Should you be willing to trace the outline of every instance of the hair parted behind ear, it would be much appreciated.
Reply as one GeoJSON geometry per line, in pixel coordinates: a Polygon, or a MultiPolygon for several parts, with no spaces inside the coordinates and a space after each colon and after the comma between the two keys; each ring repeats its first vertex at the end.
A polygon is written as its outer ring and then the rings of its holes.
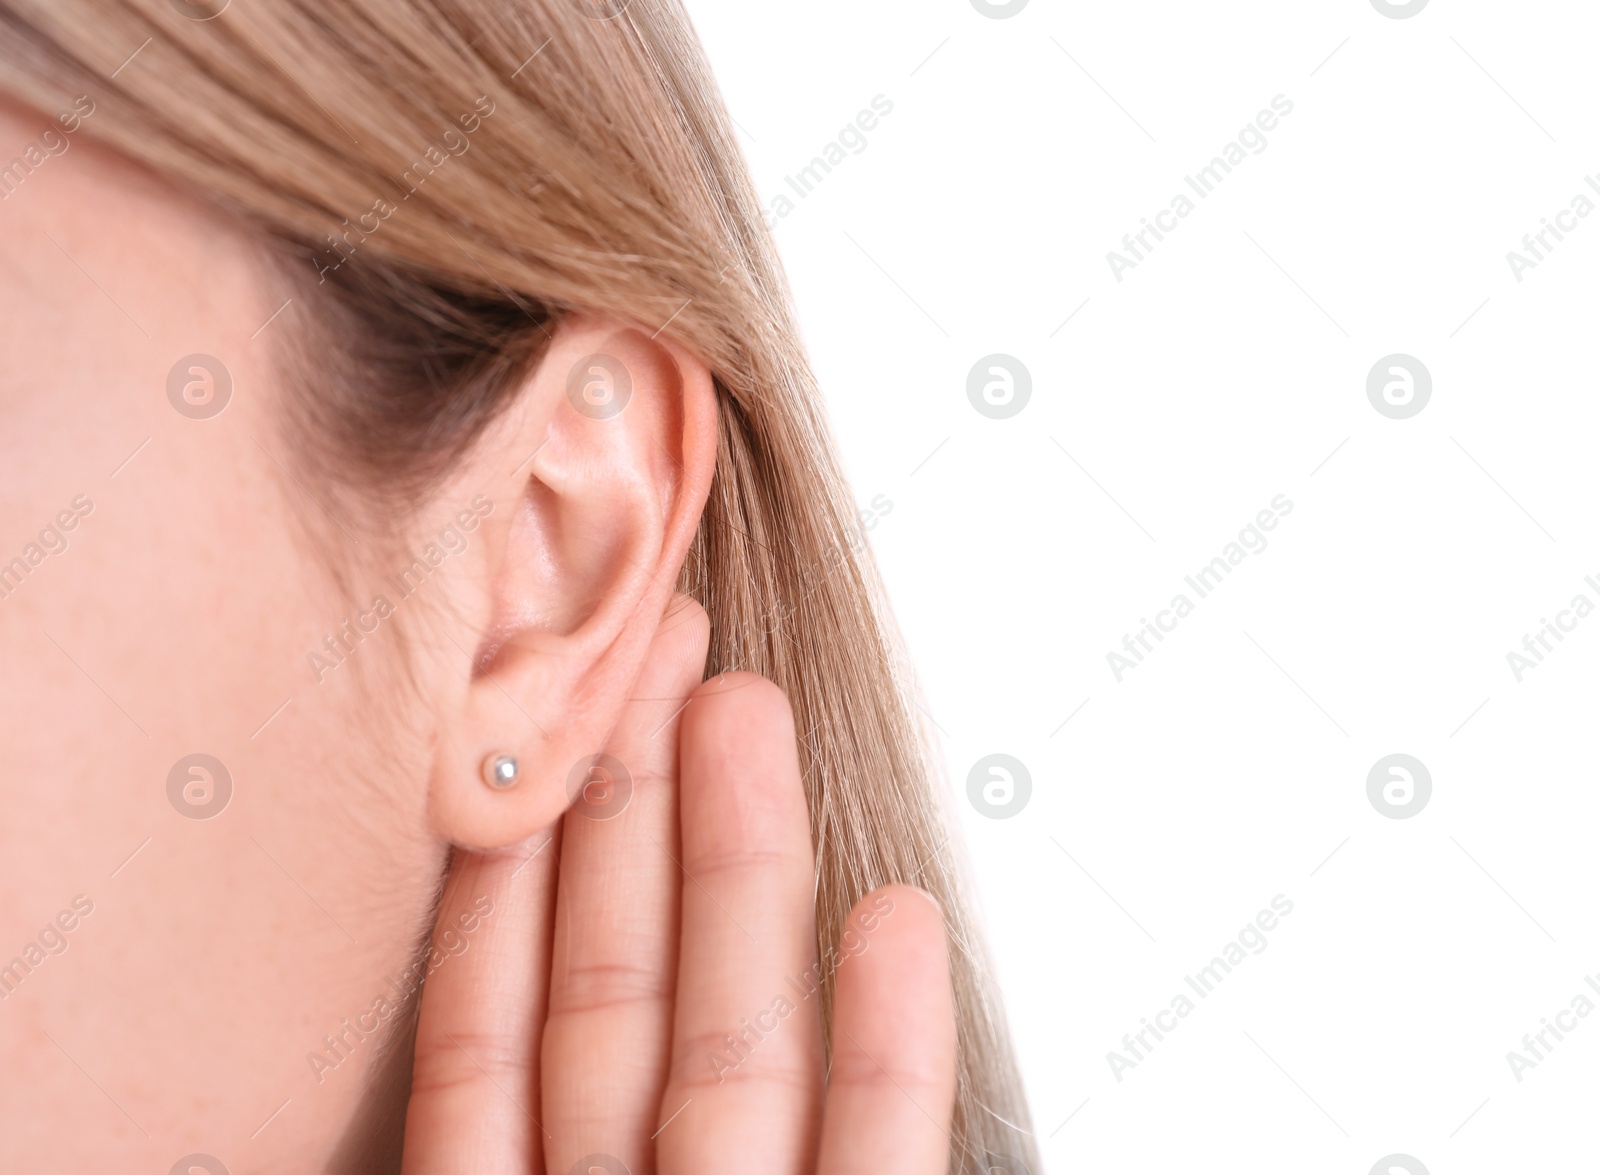
{"type": "Polygon", "coordinates": [[[819,939],[828,947],[856,899],[880,884],[904,882],[930,890],[946,912],[960,1033],[952,1170],[985,1170],[1002,1155],[1038,1166],[1002,1012],[960,884],[910,683],[798,343],[784,278],[725,113],[687,18],[676,0],[545,0],[508,6],[487,0],[290,0],[228,7],[223,0],[0,0],[0,86],[42,110],[65,110],[86,93],[94,104],[82,130],[272,232],[300,271],[295,345],[349,356],[305,412],[304,432],[337,450],[351,490],[385,502],[420,493],[496,416],[544,345],[552,319],[574,307],[594,310],[676,338],[715,372],[721,422],[715,482],[681,585],[703,603],[713,622],[708,670],[749,669],[777,681],[793,702],[817,854],[819,939]]]}

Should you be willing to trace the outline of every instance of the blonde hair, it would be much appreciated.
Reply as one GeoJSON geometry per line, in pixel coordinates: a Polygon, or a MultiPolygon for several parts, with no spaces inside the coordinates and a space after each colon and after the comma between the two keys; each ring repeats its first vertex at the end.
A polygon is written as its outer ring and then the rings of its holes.
{"type": "MultiPolygon", "coordinates": [[[[818,945],[834,944],[853,901],[880,884],[919,884],[942,903],[950,937],[960,1050],[950,1169],[1038,1163],[1002,1012],[959,881],[905,667],[800,348],[782,270],[716,88],[687,17],[676,0],[290,0],[228,7],[224,0],[0,0],[0,87],[43,111],[65,110],[86,91],[96,106],[86,133],[266,230],[289,251],[308,305],[323,301],[354,326],[358,355],[335,382],[347,390],[313,413],[317,431],[371,484],[421,487],[470,444],[510,397],[557,316],[569,309],[597,310],[676,337],[715,373],[722,418],[715,481],[682,583],[705,605],[713,625],[708,672],[743,667],[776,680],[793,702],[816,848],[818,945]]],[[[300,306],[296,334],[322,329],[323,312],[300,306]]]]}

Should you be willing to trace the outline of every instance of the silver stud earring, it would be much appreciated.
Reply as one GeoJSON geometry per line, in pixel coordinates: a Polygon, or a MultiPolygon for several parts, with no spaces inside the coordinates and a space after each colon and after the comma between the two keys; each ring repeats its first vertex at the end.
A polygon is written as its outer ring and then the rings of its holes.
{"type": "Polygon", "coordinates": [[[492,788],[499,790],[510,788],[517,783],[520,775],[520,764],[514,756],[503,753],[492,753],[483,760],[481,772],[485,783],[492,788]]]}

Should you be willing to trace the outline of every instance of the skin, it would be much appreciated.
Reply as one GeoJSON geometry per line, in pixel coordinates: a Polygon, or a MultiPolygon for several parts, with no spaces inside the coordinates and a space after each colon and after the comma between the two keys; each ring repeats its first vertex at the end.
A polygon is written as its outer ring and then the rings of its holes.
{"type": "MultiPolygon", "coordinates": [[[[711,372],[683,347],[596,315],[569,316],[507,413],[409,516],[394,543],[298,460],[278,356],[296,345],[296,311],[273,318],[288,295],[251,232],[78,135],[0,205],[0,570],[22,558],[0,601],[0,801],[0,958],[29,964],[0,976],[0,1071],[27,1078],[0,1083],[0,1168],[168,1170],[184,1154],[217,1155],[232,1173],[370,1170],[403,1131],[407,1172],[561,1171],[595,1152],[618,1156],[631,1171],[944,1171],[955,1052],[942,918],[928,898],[902,887],[864,897],[841,946],[831,1074],[825,1075],[815,997],[801,1000],[722,1078],[707,1056],[814,964],[812,852],[788,705],[774,685],[742,673],[703,683],[706,616],[672,591],[711,483],[716,433],[711,372]],[[635,393],[624,413],[599,421],[572,410],[567,371],[600,350],[628,365],[635,393]],[[224,411],[204,420],[182,414],[167,399],[168,372],[194,352],[221,359],[234,387],[224,411]],[[568,776],[599,747],[627,764],[635,786],[621,815],[597,821],[568,776]],[[197,751],[221,760],[232,786],[225,806],[205,820],[167,785],[175,763],[197,751]],[[307,656],[381,593],[394,612],[321,671],[307,656]],[[400,598],[385,577],[455,528],[449,551],[416,593],[400,598]],[[425,968],[410,1090],[412,1006],[394,994],[421,949],[425,968]],[[520,759],[516,787],[487,788],[479,765],[497,751],[520,759]]],[[[0,158],[36,139],[50,118],[0,102],[0,158]]]]}

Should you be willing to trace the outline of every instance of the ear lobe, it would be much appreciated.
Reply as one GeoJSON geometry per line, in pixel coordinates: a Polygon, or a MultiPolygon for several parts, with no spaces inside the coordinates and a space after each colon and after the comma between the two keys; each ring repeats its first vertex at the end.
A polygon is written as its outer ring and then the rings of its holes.
{"type": "Polygon", "coordinates": [[[442,720],[430,785],[430,806],[439,836],[481,850],[520,842],[551,823],[570,803],[568,774],[605,748],[669,602],[709,492],[717,444],[715,391],[708,366],[680,347],[603,319],[574,316],[561,323],[546,353],[500,431],[468,460],[484,463],[484,483],[505,467],[507,453],[531,454],[517,480],[508,482],[507,510],[497,511],[483,571],[486,617],[469,679],[442,720]],[[502,754],[518,760],[518,778],[510,788],[491,788],[481,772],[485,761],[502,754]]]}

